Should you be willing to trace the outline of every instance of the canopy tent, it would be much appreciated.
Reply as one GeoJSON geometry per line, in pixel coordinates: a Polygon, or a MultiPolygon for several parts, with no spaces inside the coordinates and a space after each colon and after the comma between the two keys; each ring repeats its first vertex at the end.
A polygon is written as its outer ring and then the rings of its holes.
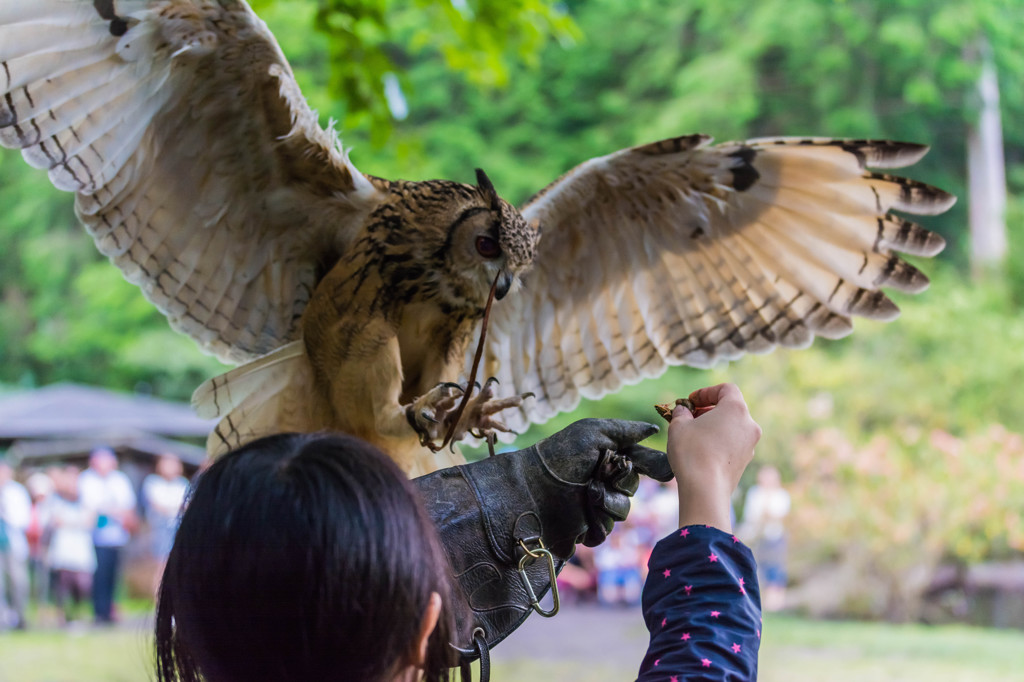
{"type": "Polygon", "coordinates": [[[199,419],[188,404],[168,401],[145,395],[129,394],[96,387],[62,383],[36,389],[0,395],[0,447],[5,447],[13,463],[24,469],[36,469],[65,464],[86,465],[89,453],[95,446],[104,445],[113,449],[121,459],[123,468],[138,486],[145,474],[152,471],[156,458],[163,453],[174,454],[182,460],[189,475],[205,460],[205,450],[197,445],[215,427],[216,421],[199,419]],[[174,439],[191,439],[193,444],[174,439]]]}
{"type": "Polygon", "coordinates": [[[49,438],[98,434],[112,435],[123,432],[142,433],[175,438],[205,438],[217,422],[196,417],[189,405],[160,399],[150,396],[117,392],[102,388],[65,383],[60,383],[37,389],[16,392],[0,396],[0,442],[37,438],[49,438]]]}

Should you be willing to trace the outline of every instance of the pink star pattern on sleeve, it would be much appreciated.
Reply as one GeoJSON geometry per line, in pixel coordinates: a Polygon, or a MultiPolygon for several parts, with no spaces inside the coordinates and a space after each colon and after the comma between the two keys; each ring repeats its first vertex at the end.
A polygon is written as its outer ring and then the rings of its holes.
{"type": "Polygon", "coordinates": [[[638,682],[670,682],[676,680],[711,682],[718,680],[754,680],[757,676],[757,659],[760,637],[760,596],[754,561],[749,549],[732,535],[707,526],[688,526],[660,541],[652,552],[649,562],[649,576],[643,592],[644,619],[651,634],[650,646],[639,671],[638,682]]]}

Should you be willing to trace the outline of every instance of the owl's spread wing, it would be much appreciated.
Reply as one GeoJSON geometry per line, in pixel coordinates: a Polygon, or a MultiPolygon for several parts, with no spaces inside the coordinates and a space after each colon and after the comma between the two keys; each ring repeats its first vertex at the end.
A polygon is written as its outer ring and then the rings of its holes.
{"type": "Polygon", "coordinates": [[[515,430],[574,408],[581,397],[598,398],[627,384],[660,374],[671,364],[707,367],[719,359],[768,351],[777,346],[804,347],[817,335],[835,339],[852,331],[851,316],[890,320],[899,312],[880,287],[916,293],[927,287],[928,278],[892,252],[932,256],[945,246],[939,236],[888,212],[892,209],[918,214],[942,213],[956,201],[951,195],[923,184],[866,170],[912,165],[928,150],[923,146],[880,141],[811,139],[761,139],[710,146],[708,136],[694,135],[628,149],[582,163],[531,200],[521,212],[528,221],[539,220],[542,232],[537,259],[519,291],[494,305],[483,370],[499,379],[505,391],[536,393],[517,414],[502,413],[515,430]]]}
{"type": "Polygon", "coordinates": [[[351,165],[332,131],[320,129],[271,33],[243,2],[227,0],[31,0],[0,3],[0,145],[20,149],[29,164],[47,170],[55,187],[76,193],[76,211],[98,246],[169,319],[173,326],[195,338],[205,350],[231,362],[259,356],[297,337],[299,316],[324,269],[345,249],[354,229],[378,199],[373,185],[351,165]]]}

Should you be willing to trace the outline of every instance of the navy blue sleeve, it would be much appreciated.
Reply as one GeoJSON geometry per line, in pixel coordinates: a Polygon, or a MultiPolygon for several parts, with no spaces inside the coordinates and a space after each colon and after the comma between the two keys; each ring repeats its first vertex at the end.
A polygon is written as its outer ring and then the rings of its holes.
{"type": "Polygon", "coordinates": [[[751,551],[734,536],[708,526],[687,526],[658,542],[649,559],[649,573],[643,592],[643,615],[651,637],[647,653],[641,665],[638,682],[756,681],[761,622],[760,598],[755,562],[751,551]]]}

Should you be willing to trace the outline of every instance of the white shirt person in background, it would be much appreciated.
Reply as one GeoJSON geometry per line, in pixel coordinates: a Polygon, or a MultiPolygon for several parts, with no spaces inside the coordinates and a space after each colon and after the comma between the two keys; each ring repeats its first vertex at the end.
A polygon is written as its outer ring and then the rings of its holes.
{"type": "Polygon", "coordinates": [[[96,524],[96,513],[81,504],[78,491],[78,480],[81,475],[77,467],[69,466],[53,472],[55,491],[45,502],[45,518],[51,534],[45,561],[53,575],[52,581],[54,601],[61,624],[66,625],[74,623],[78,605],[89,598],[97,562],[93,540],[93,534],[96,524]]]}
{"type": "Polygon", "coordinates": [[[156,462],[155,473],[147,475],[143,482],[141,494],[147,522],[149,526],[152,556],[159,563],[154,574],[154,594],[158,587],[165,563],[172,547],[179,520],[179,512],[184,502],[188,487],[188,481],[183,475],[183,466],[181,460],[172,453],[163,453],[156,462]]]}
{"type": "Polygon", "coordinates": [[[13,468],[4,460],[0,459],[0,630],[10,627],[22,629],[26,626],[25,615],[29,594],[28,545],[25,533],[31,519],[31,500],[26,489],[13,478],[13,468]]]}
{"type": "Polygon", "coordinates": [[[754,547],[754,552],[759,567],[763,606],[766,611],[776,611],[784,609],[787,583],[786,562],[786,529],[784,521],[790,510],[790,494],[781,486],[781,477],[777,468],[766,464],[758,471],[756,484],[749,489],[745,501],[742,526],[739,534],[754,547]]]}
{"type": "Polygon", "coordinates": [[[113,451],[105,447],[98,447],[91,452],[89,463],[89,468],[80,475],[78,483],[81,503],[87,509],[95,513],[96,523],[93,536],[97,565],[93,580],[93,601],[95,620],[98,624],[111,624],[114,620],[114,594],[117,583],[121,558],[121,549],[129,542],[131,530],[136,524],[136,496],[130,480],[118,467],[118,461],[113,451]]]}

